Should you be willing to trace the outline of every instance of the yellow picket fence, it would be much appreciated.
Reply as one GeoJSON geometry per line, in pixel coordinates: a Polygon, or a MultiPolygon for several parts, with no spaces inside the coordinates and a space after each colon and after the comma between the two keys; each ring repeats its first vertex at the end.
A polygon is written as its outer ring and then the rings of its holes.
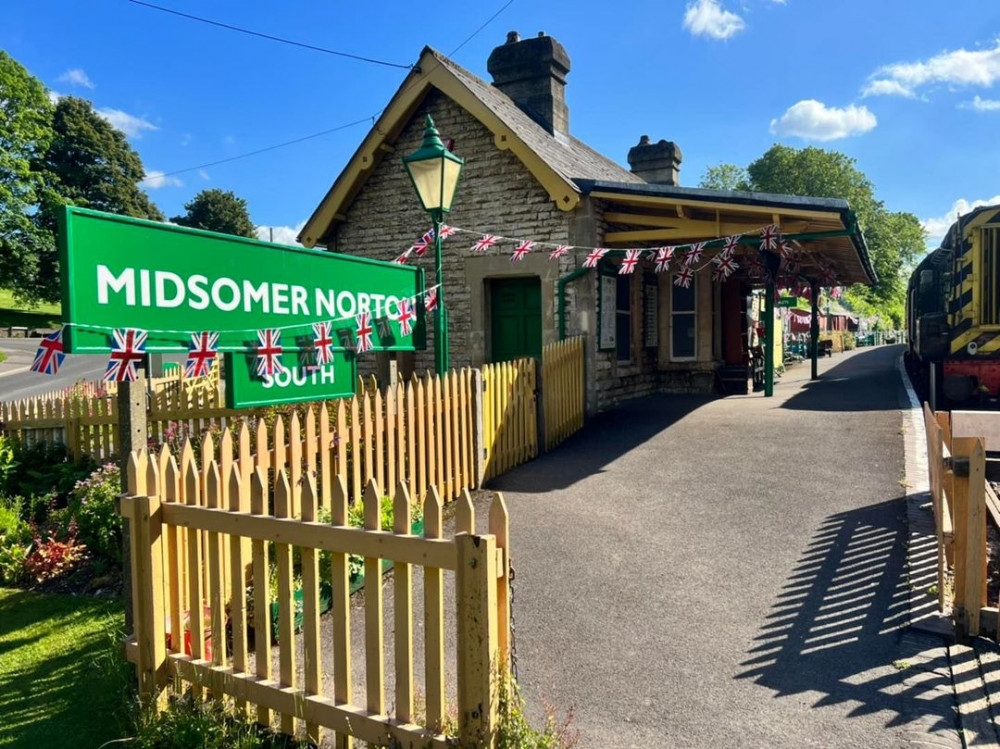
{"type": "Polygon", "coordinates": [[[495,477],[537,456],[538,446],[536,394],[536,360],[529,358],[487,365],[482,368],[484,388],[483,403],[483,427],[485,458],[485,479],[495,477]]]}
{"type": "Polygon", "coordinates": [[[206,440],[199,464],[189,440],[178,457],[164,447],[159,454],[131,453],[120,513],[130,521],[134,637],[125,646],[129,659],[136,663],[142,700],[155,706],[159,689],[173,678],[186,683],[194,694],[231,699],[235,710],[290,735],[304,735],[318,745],[323,728],[334,732],[337,747],[351,747],[353,739],[380,745],[434,747],[495,745],[499,678],[505,678],[510,627],[508,515],[502,497],[496,496],[489,511],[489,535],[475,535],[473,508],[467,492],[460,499],[455,538],[443,538],[441,498],[433,485],[424,500],[424,535],[411,535],[411,493],[406,483],[366,481],[363,529],[348,527],[348,485],[339,471],[343,453],[327,434],[319,442],[298,441],[293,420],[289,448],[270,449],[259,426],[254,453],[246,424],[237,436],[225,430],[217,459],[211,437],[206,440]],[[393,562],[391,637],[386,648],[382,584],[366,585],[364,628],[364,698],[355,695],[352,665],[349,556],[363,556],[366,580],[380,579],[383,559],[393,562]],[[454,572],[458,736],[444,734],[449,687],[445,675],[445,572],[454,572]],[[413,578],[423,567],[422,625],[415,629],[424,663],[424,716],[416,715],[413,578]],[[328,552],[333,615],[332,640],[320,639],[320,552],[328,552]],[[393,531],[381,531],[379,486],[395,486],[393,531]],[[252,585],[254,602],[277,600],[277,675],[273,668],[271,606],[255,604],[250,625],[248,587],[252,585]],[[296,633],[295,573],[302,581],[302,628],[296,633]],[[391,653],[395,686],[386,710],[386,652],[391,653]],[[332,690],[325,681],[324,664],[332,661],[332,690]],[[272,550],[278,590],[270,591],[272,550]],[[295,570],[293,549],[299,551],[300,569],[295,570]],[[317,472],[302,469],[314,458],[317,472]],[[247,630],[254,632],[252,653],[247,630]]]}
{"type": "Polygon", "coordinates": [[[545,346],[542,353],[542,386],[545,434],[544,446],[548,452],[584,426],[585,409],[584,337],[575,337],[545,346]]]}
{"type": "MultiPolygon", "coordinates": [[[[148,431],[152,444],[180,443],[186,435],[195,437],[248,423],[256,426],[256,445],[267,445],[279,463],[303,439],[309,468],[314,469],[317,444],[333,444],[337,457],[336,475],[343,476],[353,499],[360,496],[364,484],[373,479],[381,485],[393,486],[403,479],[412,495],[424,499],[429,486],[435,486],[446,502],[458,497],[463,489],[476,489],[482,481],[474,443],[476,438],[472,404],[474,372],[467,369],[441,376],[427,375],[383,392],[364,388],[355,397],[322,403],[317,411],[313,404],[300,404],[287,422],[279,417],[270,432],[260,418],[266,411],[235,411],[220,407],[217,391],[182,386],[176,392],[165,390],[149,398],[148,431]]],[[[65,442],[76,458],[86,454],[101,461],[117,456],[118,434],[117,399],[96,397],[68,399],[41,399],[0,405],[0,419],[7,434],[28,445],[43,441],[65,442]]]]}

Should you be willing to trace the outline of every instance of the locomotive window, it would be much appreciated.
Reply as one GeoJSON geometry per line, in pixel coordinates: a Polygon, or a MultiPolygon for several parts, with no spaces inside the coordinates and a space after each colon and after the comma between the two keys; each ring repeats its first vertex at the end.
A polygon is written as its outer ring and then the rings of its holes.
{"type": "Polygon", "coordinates": [[[934,278],[933,279],[934,274],[933,270],[924,270],[920,272],[919,283],[919,288],[921,293],[925,293],[932,287],[934,278]]]}

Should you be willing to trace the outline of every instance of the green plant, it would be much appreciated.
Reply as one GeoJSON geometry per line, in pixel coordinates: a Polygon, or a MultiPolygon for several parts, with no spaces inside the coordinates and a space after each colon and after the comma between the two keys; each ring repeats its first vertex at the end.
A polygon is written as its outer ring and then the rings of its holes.
{"type": "Polygon", "coordinates": [[[0,539],[13,538],[20,540],[30,537],[30,528],[22,517],[23,498],[19,497],[0,497],[0,539]]]}
{"type": "Polygon", "coordinates": [[[499,679],[499,700],[497,742],[497,749],[571,749],[579,742],[579,732],[571,727],[573,712],[569,711],[561,722],[556,720],[554,712],[551,708],[546,708],[547,717],[544,729],[533,728],[524,713],[524,702],[517,684],[510,676],[501,675],[499,679]]]}
{"type": "Polygon", "coordinates": [[[118,466],[109,463],[103,466],[86,478],[78,481],[73,490],[68,507],[70,516],[77,526],[80,539],[96,558],[102,559],[116,566],[122,566],[122,521],[114,506],[120,491],[120,471],[118,466]]]}
{"type": "MultiPolygon", "coordinates": [[[[392,531],[394,519],[394,498],[387,496],[382,496],[380,500],[380,525],[382,531],[392,531]]],[[[348,525],[359,528],[364,527],[364,500],[359,500],[350,506],[348,510],[348,525]]],[[[422,518],[422,506],[418,503],[411,503],[411,522],[419,522],[422,518]]]]}
{"type": "Polygon", "coordinates": [[[12,538],[2,537],[0,541],[0,584],[13,585],[20,583],[25,577],[27,573],[25,564],[29,556],[31,547],[12,538]]]}
{"type": "Polygon", "coordinates": [[[14,442],[7,436],[0,434],[0,489],[7,486],[8,478],[15,470],[18,464],[15,454],[14,442]]]}
{"type": "Polygon", "coordinates": [[[15,462],[12,469],[5,472],[0,472],[0,494],[30,496],[53,495],[57,505],[65,504],[66,499],[78,480],[87,476],[95,469],[95,463],[87,457],[78,464],[73,461],[65,446],[60,443],[50,442],[41,442],[27,447],[17,444],[14,449],[15,462]]]}

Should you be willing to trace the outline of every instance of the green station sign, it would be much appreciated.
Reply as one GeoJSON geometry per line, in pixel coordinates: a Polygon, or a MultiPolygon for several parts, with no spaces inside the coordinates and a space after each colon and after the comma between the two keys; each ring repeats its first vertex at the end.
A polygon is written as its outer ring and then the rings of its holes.
{"type": "Polygon", "coordinates": [[[334,352],[333,361],[322,367],[311,364],[300,352],[286,352],[281,355],[281,362],[285,371],[269,376],[258,377],[255,372],[256,363],[254,354],[225,354],[226,385],[226,402],[228,408],[246,408],[273,404],[320,400],[332,398],[352,396],[357,381],[355,359],[346,352],[334,352]]]}
{"type": "Polygon", "coordinates": [[[783,296],[778,298],[777,306],[780,308],[792,308],[796,307],[797,303],[797,298],[793,296],[783,296]]]}
{"type": "Polygon", "coordinates": [[[413,305],[418,320],[404,337],[396,319],[399,300],[417,298],[425,289],[422,269],[322,251],[308,250],[82,209],[68,206],[61,218],[60,242],[65,350],[69,353],[109,353],[113,328],[139,328],[148,331],[147,353],[186,352],[191,332],[219,332],[219,351],[245,353],[255,348],[257,329],[282,328],[281,339],[286,348],[310,335],[312,322],[332,321],[333,332],[356,329],[355,315],[368,310],[382,333],[374,338],[375,351],[408,351],[425,347],[424,305],[417,300],[413,305]]]}

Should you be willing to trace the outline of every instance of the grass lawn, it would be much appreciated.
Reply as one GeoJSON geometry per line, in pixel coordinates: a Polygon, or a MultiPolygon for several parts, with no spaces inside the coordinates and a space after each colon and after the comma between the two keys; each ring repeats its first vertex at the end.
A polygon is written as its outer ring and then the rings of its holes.
{"type": "MultiPolygon", "coordinates": [[[[25,326],[29,328],[46,328],[57,327],[61,320],[61,305],[42,304],[35,308],[27,309],[15,302],[11,291],[0,288],[0,329],[5,329],[10,326],[25,326]]],[[[2,330],[4,336],[7,330],[2,330]]]]}
{"type": "Polygon", "coordinates": [[[0,587],[0,747],[37,747],[60,746],[95,747],[118,737],[119,723],[117,716],[125,684],[120,667],[110,662],[111,640],[123,626],[124,618],[118,601],[78,596],[43,594],[0,587]]]}

